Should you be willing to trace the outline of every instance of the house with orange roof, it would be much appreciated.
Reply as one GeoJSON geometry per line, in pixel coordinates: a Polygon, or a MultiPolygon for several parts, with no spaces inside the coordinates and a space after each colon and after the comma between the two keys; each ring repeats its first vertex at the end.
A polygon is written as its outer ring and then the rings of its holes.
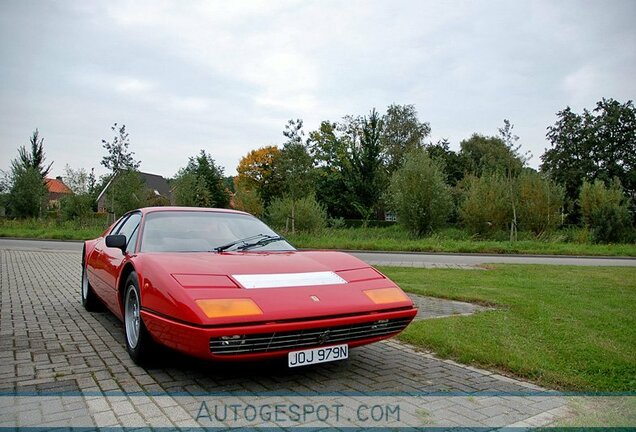
{"type": "Polygon", "coordinates": [[[45,178],[45,181],[48,192],[48,199],[49,207],[59,207],[59,200],[65,196],[72,195],[73,193],[70,188],[63,183],[62,177],[58,177],[54,178],[45,178]]]}

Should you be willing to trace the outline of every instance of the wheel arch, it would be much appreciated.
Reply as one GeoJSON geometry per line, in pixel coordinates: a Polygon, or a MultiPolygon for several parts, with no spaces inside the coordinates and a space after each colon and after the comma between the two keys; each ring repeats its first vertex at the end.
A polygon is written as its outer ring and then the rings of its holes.
{"type": "MultiPolygon", "coordinates": [[[[129,260],[124,266],[121,273],[118,286],[118,300],[120,308],[122,312],[123,317],[123,308],[124,298],[126,286],[126,282],[128,278],[131,273],[136,272],[136,270],[132,263],[129,260]]],[[[139,284],[139,292],[141,297],[141,283],[139,284]]],[[[141,298],[139,299],[141,303],[141,298]]]]}

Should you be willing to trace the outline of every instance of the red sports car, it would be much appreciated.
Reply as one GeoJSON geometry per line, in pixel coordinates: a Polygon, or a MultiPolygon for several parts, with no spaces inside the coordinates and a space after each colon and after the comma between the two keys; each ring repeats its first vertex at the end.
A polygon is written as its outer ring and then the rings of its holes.
{"type": "Polygon", "coordinates": [[[156,343],[205,359],[232,360],[287,356],[290,367],[348,358],[349,348],[374,342],[396,335],[410,323],[416,313],[413,303],[398,286],[372,267],[348,254],[331,251],[298,251],[258,219],[246,213],[231,210],[169,207],[156,207],[132,211],[123,216],[99,238],[85,242],[83,250],[81,296],[86,310],[93,311],[104,305],[123,321],[128,352],[135,362],[142,363],[150,356],[156,343]]]}

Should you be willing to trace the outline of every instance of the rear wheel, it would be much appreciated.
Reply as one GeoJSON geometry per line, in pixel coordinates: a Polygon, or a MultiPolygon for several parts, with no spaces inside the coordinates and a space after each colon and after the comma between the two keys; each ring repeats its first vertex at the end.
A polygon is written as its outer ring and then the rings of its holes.
{"type": "Polygon", "coordinates": [[[135,271],[127,277],[124,294],[124,326],[127,351],[135,363],[140,364],[145,364],[150,359],[155,348],[155,344],[145,326],[141,317],[141,298],[138,283],[138,277],[135,271]]]}
{"type": "Polygon", "coordinates": [[[88,278],[85,260],[84,258],[82,261],[81,292],[81,296],[82,304],[86,310],[92,312],[101,310],[102,305],[90,284],[88,278]]]}

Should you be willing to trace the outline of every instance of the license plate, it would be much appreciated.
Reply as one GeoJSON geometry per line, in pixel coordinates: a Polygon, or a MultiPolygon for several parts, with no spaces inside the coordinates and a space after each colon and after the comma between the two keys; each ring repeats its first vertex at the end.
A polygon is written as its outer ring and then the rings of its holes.
{"type": "Polygon", "coordinates": [[[290,352],[288,354],[288,367],[294,367],[329,362],[348,358],[348,345],[346,344],[305,350],[290,352]]]}

